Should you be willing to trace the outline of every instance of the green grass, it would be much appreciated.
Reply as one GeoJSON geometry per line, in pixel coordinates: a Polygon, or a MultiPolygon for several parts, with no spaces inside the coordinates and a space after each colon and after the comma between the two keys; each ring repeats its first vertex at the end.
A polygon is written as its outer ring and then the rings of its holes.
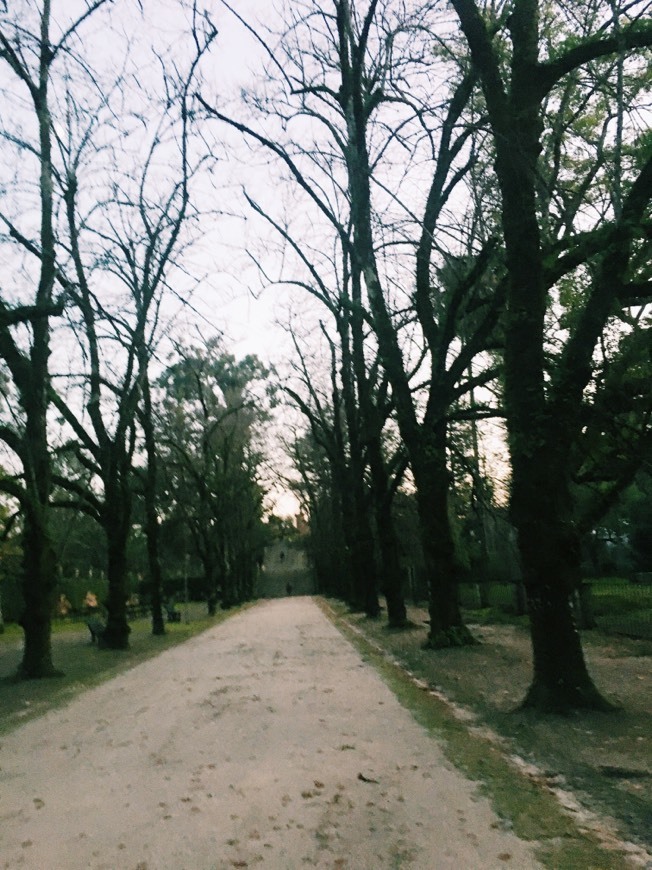
{"type": "Polygon", "coordinates": [[[652,590],[646,586],[640,587],[630,583],[620,585],[603,583],[594,583],[592,587],[592,600],[594,613],[598,616],[602,615],[615,616],[632,614],[638,611],[643,612],[647,611],[649,619],[652,619],[650,612],[652,608],[652,590]]]}
{"type": "MultiPolygon", "coordinates": [[[[514,584],[492,582],[485,585],[484,590],[487,605],[491,608],[516,613],[516,592],[514,584]]],[[[480,608],[479,586],[473,583],[461,583],[460,588],[460,602],[463,607],[476,610],[480,608]]]]}
{"type": "MultiPolygon", "coordinates": [[[[613,632],[652,639],[652,586],[635,584],[623,577],[602,577],[590,581],[592,593],[591,598],[593,614],[602,629],[613,632]]],[[[488,583],[485,592],[488,606],[481,608],[476,584],[465,583],[460,586],[460,601],[466,621],[481,625],[506,624],[528,627],[528,616],[517,616],[514,585],[501,583],[488,583]]]]}
{"type": "Polygon", "coordinates": [[[151,632],[151,621],[145,617],[131,622],[130,648],[125,651],[99,650],[90,643],[90,636],[85,623],[57,622],[53,627],[53,658],[56,667],[63,672],[63,676],[39,680],[17,680],[15,674],[22,654],[22,630],[17,626],[8,624],[0,638],[0,734],[6,733],[26,721],[39,716],[51,709],[65,704],[82,692],[116,676],[223,621],[247,606],[219,612],[215,617],[205,616],[205,605],[193,604],[189,612],[190,622],[167,624],[165,636],[154,637],[151,632]]]}
{"type": "MultiPolygon", "coordinates": [[[[577,870],[582,867],[597,870],[616,870],[623,866],[622,854],[604,849],[591,834],[579,830],[545,785],[525,775],[513,765],[497,745],[480,733],[471,731],[465,723],[455,716],[452,708],[446,702],[424,690],[424,686],[416,683],[406,670],[394,661],[395,651],[391,660],[377,646],[351,626],[345,607],[337,602],[330,601],[322,605],[325,612],[377,670],[401,702],[425,728],[441,741],[441,745],[449,760],[471,779],[478,782],[480,790],[489,798],[497,814],[507,821],[521,839],[536,841],[538,858],[552,870],[577,870]]],[[[384,646],[381,633],[374,633],[374,640],[384,646]]],[[[356,620],[359,629],[362,624],[356,620]]]]}
{"type": "Polygon", "coordinates": [[[474,609],[463,607],[466,622],[481,625],[489,625],[493,624],[502,625],[514,625],[526,628],[529,626],[529,619],[527,615],[519,616],[512,612],[506,611],[494,606],[491,606],[486,608],[474,609]]]}

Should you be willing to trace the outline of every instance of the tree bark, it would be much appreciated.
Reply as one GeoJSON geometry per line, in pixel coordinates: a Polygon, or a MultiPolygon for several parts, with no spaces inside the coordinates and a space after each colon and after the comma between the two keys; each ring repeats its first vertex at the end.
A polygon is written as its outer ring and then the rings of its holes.
{"type": "Polygon", "coordinates": [[[372,483],[372,496],[375,507],[375,516],[380,556],[379,575],[380,588],[385,596],[387,607],[388,625],[392,628],[401,628],[406,626],[408,622],[404,596],[398,541],[392,515],[392,501],[388,476],[379,438],[371,436],[367,447],[372,483]]]}
{"type": "Polygon", "coordinates": [[[117,479],[105,480],[105,495],[103,523],[107,544],[107,569],[108,591],[107,608],[108,612],[106,629],[103,636],[103,643],[108,649],[124,650],[129,648],[129,635],[131,631],[126,615],[127,589],[127,544],[131,528],[131,495],[128,491],[128,483],[119,475],[117,479]]]}
{"type": "Polygon", "coordinates": [[[352,559],[356,584],[365,614],[371,618],[379,617],[380,611],[377,583],[376,561],[372,531],[367,507],[356,505],[356,522],[353,546],[352,559]]]}
{"type": "MultiPolygon", "coordinates": [[[[29,374],[19,372],[10,364],[14,378],[18,373],[17,383],[25,416],[22,458],[25,475],[26,498],[23,504],[25,523],[23,538],[23,588],[25,607],[22,622],[25,638],[23,659],[18,673],[29,678],[51,676],[57,673],[52,663],[51,640],[51,616],[56,580],[56,564],[48,527],[48,516],[51,487],[51,462],[48,443],[47,418],[50,385],[49,368],[50,344],[50,324],[47,315],[35,316],[32,325],[32,342],[29,359],[29,374]]],[[[39,48],[40,52],[38,84],[29,83],[38,126],[40,174],[40,221],[41,265],[35,304],[44,311],[52,302],[56,271],[56,253],[53,220],[54,207],[53,198],[52,132],[48,92],[52,57],[49,39],[50,1],[46,0],[41,15],[39,48]]]]}
{"type": "Polygon", "coordinates": [[[474,0],[452,0],[480,75],[496,149],[495,168],[502,196],[502,218],[508,276],[505,352],[505,405],[512,470],[511,514],[517,533],[530,616],[534,666],[533,681],[523,705],[541,710],[563,711],[574,707],[611,708],[597,690],[588,673],[578,632],[575,628],[570,597],[580,578],[579,548],[570,506],[568,463],[576,406],[558,405],[553,416],[546,397],[544,343],[544,319],[548,302],[536,194],[543,127],[543,91],[539,63],[539,3],[533,0],[517,3],[510,18],[512,49],[510,74],[502,72],[505,68],[474,0]]]}
{"type": "Polygon", "coordinates": [[[476,641],[464,624],[457,595],[460,572],[449,518],[448,493],[451,482],[446,460],[445,442],[446,428],[443,421],[430,435],[415,453],[412,468],[417,491],[417,501],[424,557],[429,584],[429,605],[430,627],[426,646],[432,649],[472,644],[476,641]]]}
{"type": "Polygon", "coordinates": [[[145,355],[140,364],[144,368],[143,383],[143,402],[142,421],[147,459],[144,492],[145,516],[145,531],[147,543],[149,582],[151,600],[152,634],[158,637],[165,634],[162,604],[162,575],[159,548],[160,532],[157,508],[158,476],[158,456],[156,446],[149,379],[147,368],[147,356],[145,355]]]}
{"type": "Polygon", "coordinates": [[[390,628],[404,628],[408,623],[405,601],[403,590],[402,573],[398,549],[398,542],[391,513],[391,504],[384,503],[377,506],[376,517],[378,532],[380,556],[380,579],[381,589],[386,599],[388,623],[390,628]]]}
{"type": "Polygon", "coordinates": [[[148,557],[148,564],[150,585],[152,627],[152,635],[160,636],[165,634],[165,625],[163,617],[162,586],[162,576],[159,549],[159,534],[160,530],[157,513],[155,509],[146,508],[148,512],[146,519],[146,534],[148,557]]]}
{"type": "MultiPolygon", "coordinates": [[[[431,621],[429,644],[434,647],[472,642],[471,634],[464,627],[456,596],[457,573],[447,505],[448,476],[446,469],[445,416],[435,420],[435,414],[419,424],[398,338],[384,295],[375,254],[370,184],[371,175],[367,141],[368,107],[364,79],[364,59],[368,29],[362,34],[358,43],[354,39],[348,0],[336,3],[341,77],[339,99],[347,127],[346,159],[353,231],[352,267],[364,277],[379,353],[392,389],[398,425],[408,453],[417,491],[420,526],[429,580],[431,621]],[[432,425],[444,426],[444,439],[428,440],[432,425]],[[440,450],[440,456],[432,457],[431,450],[440,450]]],[[[370,23],[374,8],[372,3],[364,21],[370,23]]]]}
{"type": "Polygon", "coordinates": [[[522,552],[532,549],[527,562],[531,566],[537,559],[544,560],[537,576],[529,575],[526,582],[533,654],[533,680],[522,703],[522,708],[532,708],[546,712],[560,713],[579,708],[608,711],[617,709],[602,697],[591,679],[586,666],[580,637],[575,620],[572,605],[573,585],[579,575],[578,541],[558,541],[560,557],[554,560],[545,557],[543,550],[549,553],[555,545],[553,541],[539,537],[533,541],[523,540],[522,552]],[[558,571],[560,566],[566,575],[561,577],[551,571],[558,571]]]}
{"type": "Polygon", "coordinates": [[[342,473],[342,469],[335,475],[338,488],[341,494],[342,526],[348,569],[347,573],[349,580],[346,600],[353,610],[362,612],[371,617],[377,616],[379,612],[376,581],[375,558],[372,534],[368,516],[360,515],[352,485],[350,473],[342,473]]]}
{"type": "Polygon", "coordinates": [[[42,512],[31,506],[26,509],[22,542],[23,548],[23,586],[24,611],[20,621],[24,632],[24,644],[22,660],[18,672],[18,676],[31,679],[62,675],[53,665],[51,639],[51,617],[54,603],[56,583],[56,559],[42,512]]]}

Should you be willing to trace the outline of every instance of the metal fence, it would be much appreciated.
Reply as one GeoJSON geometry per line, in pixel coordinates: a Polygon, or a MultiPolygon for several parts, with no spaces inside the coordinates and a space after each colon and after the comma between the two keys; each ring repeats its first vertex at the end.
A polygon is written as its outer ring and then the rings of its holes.
{"type": "MultiPolygon", "coordinates": [[[[598,629],[605,632],[652,640],[652,584],[650,575],[634,575],[633,579],[613,578],[594,579],[584,582],[575,597],[574,602],[578,623],[582,629],[598,629]]],[[[526,614],[526,603],[523,587],[513,583],[461,583],[459,589],[460,604],[466,610],[470,621],[481,612],[483,620],[491,621],[493,615],[503,614],[507,616],[526,614]]]]}
{"type": "Polygon", "coordinates": [[[596,627],[606,632],[626,635],[638,638],[652,639],[652,583],[615,579],[590,581],[586,584],[590,589],[590,605],[596,627]]]}

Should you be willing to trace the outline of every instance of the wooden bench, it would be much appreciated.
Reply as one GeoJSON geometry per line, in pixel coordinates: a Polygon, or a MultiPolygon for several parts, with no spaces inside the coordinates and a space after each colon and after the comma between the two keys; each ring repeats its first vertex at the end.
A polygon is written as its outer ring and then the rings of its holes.
{"type": "Polygon", "coordinates": [[[101,616],[95,614],[90,616],[86,619],[86,623],[91,635],[91,643],[96,643],[100,646],[107,626],[101,616]]]}

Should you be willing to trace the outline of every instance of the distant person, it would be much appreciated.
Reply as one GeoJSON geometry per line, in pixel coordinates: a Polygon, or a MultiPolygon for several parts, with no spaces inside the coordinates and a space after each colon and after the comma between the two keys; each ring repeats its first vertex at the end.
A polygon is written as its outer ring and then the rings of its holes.
{"type": "Polygon", "coordinates": [[[286,592],[287,596],[291,596],[293,591],[293,589],[292,585],[289,581],[286,585],[286,592]]]}
{"type": "Polygon", "coordinates": [[[279,555],[279,559],[282,563],[284,561],[285,557],[285,552],[283,551],[281,551],[279,555]]]}

